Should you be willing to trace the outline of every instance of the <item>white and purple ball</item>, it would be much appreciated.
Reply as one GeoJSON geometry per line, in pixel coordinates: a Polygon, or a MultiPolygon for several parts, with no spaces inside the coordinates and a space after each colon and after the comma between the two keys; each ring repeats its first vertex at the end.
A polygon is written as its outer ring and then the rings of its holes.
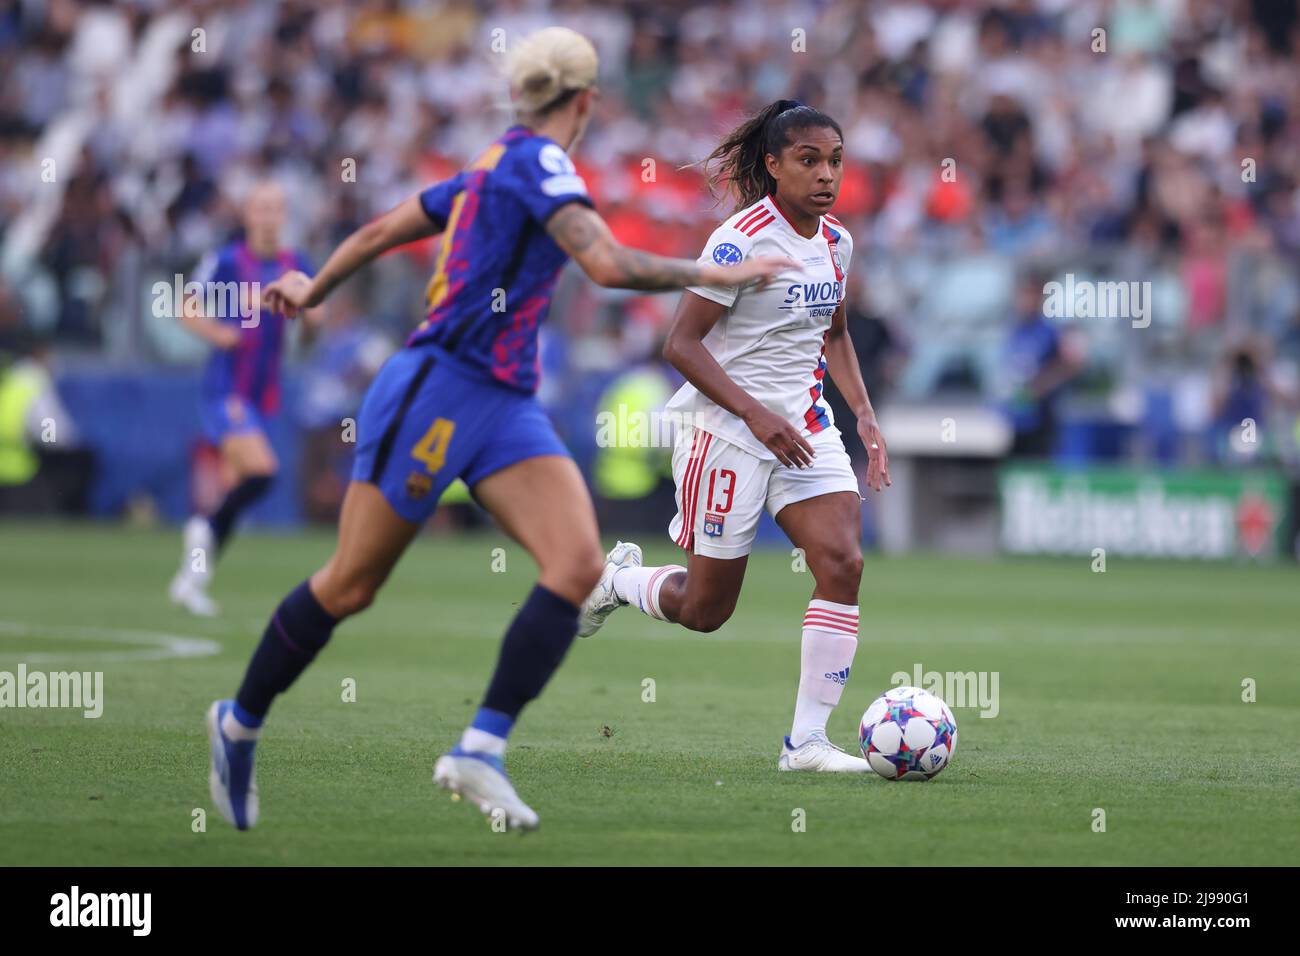
{"type": "Polygon", "coordinates": [[[889,780],[927,780],[941,772],[951,759],[957,743],[957,727],[951,711],[942,699],[921,688],[904,686],[891,689],[874,701],[862,716],[859,739],[862,754],[875,772],[889,780]]]}

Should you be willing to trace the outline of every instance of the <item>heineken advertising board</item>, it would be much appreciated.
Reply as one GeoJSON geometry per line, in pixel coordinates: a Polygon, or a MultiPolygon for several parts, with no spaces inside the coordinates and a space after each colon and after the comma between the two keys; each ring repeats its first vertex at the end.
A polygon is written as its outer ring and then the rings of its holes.
{"type": "Polygon", "coordinates": [[[1090,555],[1098,547],[1110,555],[1161,558],[1224,559],[1242,557],[1273,558],[1279,554],[1287,522],[1287,485],[1281,476],[1272,472],[1146,471],[1094,468],[1068,471],[1045,466],[1012,466],[1005,468],[999,477],[1002,518],[1002,547],[1016,554],[1090,555]]]}

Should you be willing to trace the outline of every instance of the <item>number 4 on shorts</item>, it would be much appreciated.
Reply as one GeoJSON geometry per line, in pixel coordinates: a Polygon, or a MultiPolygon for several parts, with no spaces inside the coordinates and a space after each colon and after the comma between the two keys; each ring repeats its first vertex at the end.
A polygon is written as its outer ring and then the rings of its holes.
{"type": "Polygon", "coordinates": [[[429,473],[434,474],[442,468],[445,462],[446,452],[456,424],[446,418],[438,418],[433,423],[423,437],[416,445],[411,454],[416,459],[424,463],[429,473]]]}

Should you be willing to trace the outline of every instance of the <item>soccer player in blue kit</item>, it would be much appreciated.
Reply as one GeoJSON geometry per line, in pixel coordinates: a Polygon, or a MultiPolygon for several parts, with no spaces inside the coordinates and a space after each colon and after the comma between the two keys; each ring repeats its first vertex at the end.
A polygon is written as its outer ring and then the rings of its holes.
{"type": "Polygon", "coordinates": [[[695,285],[739,286],[797,272],[801,266],[786,256],[762,256],[724,265],[661,257],[619,245],[595,210],[567,152],[582,135],[594,109],[597,55],[589,40],[570,30],[553,26],[526,37],[509,55],[509,81],[519,120],[462,172],[410,199],[350,235],[312,278],[290,271],[266,290],[266,305],[292,314],[320,304],[333,288],[381,252],[426,236],[443,234],[427,293],[427,316],[373,382],[358,417],[355,467],[341,512],[337,549],[324,566],[290,593],[273,613],[234,699],[214,701],[207,714],[211,752],[210,791],[223,817],[244,830],[259,816],[253,756],[263,722],[275,696],[285,691],[325,645],[338,622],[367,608],[446,487],[459,476],[506,531],[528,550],[539,566],[539,579],[505,632],[498,660],[482,703],[457,745],[436,761],[433,780],[490,816],[499,810],[510,828],[534,829],[539,817],[515,792],[502,763],[508,734],[525,705],[538,696],[563,659],[578,628],[579,607],[600,578],[604,564],[592,502],[581,475],[534,396],[538,373],[537,336],[558,274],[570,256],[600,286],[661,291],[695,285]]]}
{"type": "MultiPolygon", "coordinates": [[[[219,450],[230,487],[219,507],[209,515],[196,515],[185,524],[181,565],[169,584],[170,600],[199,616],[214,616],[219,610],[208,592],[217,558],[225,546],[240,515],[267,493],[278,471],[278,462],[267,436],[267,421],[279,410],[280,378],[285,331],[284,316],[263,308],[257,292],[289,270],[312,271],[302,252],[280,246],[286,213],[284,189],[271,180],[252,186],[243,206],[244,237],[199,261],[194,278],[204,289],[227,293],[184,302],[180,316],[183,326],[213,346],[202,380],[200,417],[205,436],[219,450]],[[208,315],[209,297],[218,306],[208,315]]],[[[318,310],[311,310],[307,317],[314,321],[318,310]]]]}

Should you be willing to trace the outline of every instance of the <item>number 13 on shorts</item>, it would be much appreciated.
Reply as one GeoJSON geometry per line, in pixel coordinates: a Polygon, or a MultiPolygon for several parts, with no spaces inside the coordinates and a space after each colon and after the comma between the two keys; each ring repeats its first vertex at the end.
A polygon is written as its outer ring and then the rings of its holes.
{"type": "Polygon", "coordinates": [[[705,513],[702,531],[707,536],[718,537],[722,534],[725,516],[732,508],[736,479],[736,473],[731,469],[715,469],[709,471],[705,513]],[[718,493],[715,497],[715,487],[718,493]]]}
{"type": "Polygon", "coordinates": [[[709,510],[724,514],[731,510],[736,480],[736,472],[729,469],[712,469],[709,474],[708,493],[708,504],[709,510]],[[719,497],[715,498],[715,483],[719,492],[719,497]]]}

